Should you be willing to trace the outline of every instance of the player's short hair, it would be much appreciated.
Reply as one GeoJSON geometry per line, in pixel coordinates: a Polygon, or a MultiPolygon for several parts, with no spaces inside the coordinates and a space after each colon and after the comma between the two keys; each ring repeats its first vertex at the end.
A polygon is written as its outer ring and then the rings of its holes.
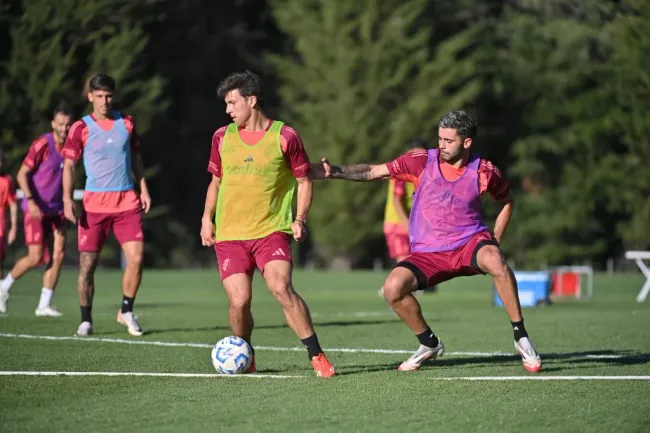
{"type": "Polygon", "coordinates": [[[64,101],[62,101],[54,108],[52,117],[53,119],[59,114],[61,114],[72,117],[72,110],[70,106],[64,101]]]}
{"type": "Polygon", "coordinates": [[[411,138],[407,143],[407,147],[410,149],[419,148],[423,148],[427,150],[429,149],[429,143],[425,140],[421,138],[411,138]]]}
{"type": "Polygon", "coordinates": [[[109,91],[113,92],[116,88],[116,83],[115,79],[108,75],[103,73],[98,73],[93,75],[90,79],[88,83],[88,91],[91,92],[97,90],[105,91],[109,91]]]}
{"type": "Polygon", "coordinates": [[[228,75],[219,85],[217,89],[217,94],[222,100],[230,92],[234,90],[239,90],[239,92],[243,97],[256,96],[258,105],[263,107],[264,95],[263,83],[260,77],[256,74],[248,70],[244,72],[239,72],[228,75]]]}
{"type": "Polygon", "coordinates": [[[439,122],[439,128],[445,128],[456,129],[458,135],[462,136],[464,138],[473,138],[477,135],[478,123],[476,117],[468,112],[461,110],[456,111],[451,111],[442,117],[439,122]]]}

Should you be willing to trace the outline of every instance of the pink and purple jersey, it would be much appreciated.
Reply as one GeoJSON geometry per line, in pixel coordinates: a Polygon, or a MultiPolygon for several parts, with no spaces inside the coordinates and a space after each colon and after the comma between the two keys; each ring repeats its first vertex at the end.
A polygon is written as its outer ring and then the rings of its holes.
{"type": "Polygon", "coordinates": [[[482,208],[480,198],[482,194],[488,193],[496,200],[504,200],[510,193],[508,184],[493,164],[473,153],[467,166],[457,169],[441,160],[437,148],[428,151],[414,152],[403,155],[387,165],[391,176],[396,179],[412,182],[416,187],[409,223],[409,231],[412,252],[436,252],[453,250],[466,243],[474,234],[488,230],[482,219],[482,208]]]}
{"type": "MultiPolygon", "coordinates": [[[[49,216],[60,215],[63,211],[63,201],[62,186],[63,164],[64,158],[57,147],[52,133],[47,133],[42,136],[33,143],[29,153],[25,159],[24,164],[31,168],[28,178],[31,193],[34,200],[44,215],[49,216]]],[[[21,207],[24,213],[28,212],[27,198],[23,198],[21,207]]]]}

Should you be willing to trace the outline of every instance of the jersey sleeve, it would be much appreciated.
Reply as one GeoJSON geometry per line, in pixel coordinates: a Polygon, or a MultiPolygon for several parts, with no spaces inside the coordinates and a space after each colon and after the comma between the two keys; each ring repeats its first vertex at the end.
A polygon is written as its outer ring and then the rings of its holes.
{"type": "Polygon", "coordinates": [[[139,153],[141,145],[141,141],[137,131],[134,119],[131,115],[123,116],[125,127],[129,133],[130,137],[130,146],[132,153],[139,153]]]}
{"type": "Polygon", "coordinates": [[[414,151],[402,155],[386,165],[392,178],[399,181],[416,183],[426,166],[428,158],[428,153],[425,151],[414,151]]]}
{"type": "Polygon", "coordinates": [[[23,165],[27,166],[29,169],[33,169],[37,168],[42,163],[45,158],[48,148],[47,143],[47,139],[44,137],[40,137],[34,140],[30,146],[27,154],[23,161],[23,165]]]}
{"type": "Polygon", "coordinates": [[[71,127],[63,147],[62,152],[64,158],[77,162],[82,154],[84,145],[83,138],[83,134],[87,127],[83,120],[78,120],[71,127]]]}
{"type": "Polygon", "coordinates": [[[311,164],[300,135],[292,128],[285,125],[282,128],[281,135],[287,143],[282,149],[286,160],[295,178],[300,178],[309,176],[311,169],[311,164]]]}
{"type": "Polygon", "coordinates": [[[479,189],[481,194],[488,193],[494,200],[499,201],[506,199],[510,194],[510,188],[509,184],[499,169],[489,161],[481,159],[479,170],[479,189]]]}
{"type": "Polygon", "coordinates": [[[212,138],[211,149],[209,161],[207,170],[213,175],[220,178],[222,177],[223,173],[221,158],[220,153],[222,145],[226,130],[226,127],[222,127],[215,132],[212,138]]]}

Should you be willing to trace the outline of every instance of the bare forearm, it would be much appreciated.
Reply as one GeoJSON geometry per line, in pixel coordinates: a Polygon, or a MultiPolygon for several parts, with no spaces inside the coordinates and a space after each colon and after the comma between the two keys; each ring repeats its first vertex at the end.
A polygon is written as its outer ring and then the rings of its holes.
{"type": "Polygon", "coordinates": [[[16,180],[20,189],[22,190],[25,197],[31,197],[32,195],[27,177],[28,171],[24,165],[17,173],[16,180]]]}
{"type": "Polygon", "coordinates": [[[213,220],[215,215],[218,193],[219,189],[219,185],[213,180],[208,187],[206,194],[203,217],[204,219],[213,220]]]}
{"type": "Polygon", "coordinates": [[[298,183],[297,192],[297,211],[295,219],[305,223],[307,220],[312,201],[313,195],[313,184],[311,179],[305,179],[298,183]]]}
{"type": "Polygon", "coordinates": [[[368,164],[356,164],[358,165],[338,166],[333,165],[332,168],[331,178],[345,180],[362,182],[374,180],[372,169],[373,166],[368,164]]]}
{"type": "Polygon", "coordinates": [[[139,152],[133,155],[132,164],[132,168],[135,180],[139,187],[141,192],[145,191],[148,192],[148,189],[144,173],[145,170],[143,160],[141,155],[139,152]]]}
{"type": "Polygon", "coordinates": [[[495,223],[494,230],[494,234],[498,242],[501,242],[508,225],[513,213],[513,208],[514,206],[512,202],[506,203],[498,215],[495,223]]]}
{"type": "Polygon", "coordinates": [[[64,168],[62,181],[63,191],[63,196],[64,200],[68,200],[73,201],[74,171],[74,163],[70,160],[66,159],[64,163],[64,168]]]}
{"type": "Polygon", "coordinates": [[[11,228],[14,229],[17,227],[17,221],[18,207],[16,202],[15,201],[10,204],[10,214],[11,228]]]}

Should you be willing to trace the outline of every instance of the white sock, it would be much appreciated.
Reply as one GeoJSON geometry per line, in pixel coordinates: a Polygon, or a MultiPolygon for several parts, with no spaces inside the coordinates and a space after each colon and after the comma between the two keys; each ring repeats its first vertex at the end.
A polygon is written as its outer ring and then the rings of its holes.
{"type": "Polygon", "coordinates": [[[38,305],[38,309],[41,309],[49,306],[54,291],[51,289],[43,287],[42,290],[40,300],[38,305]]]}
{"type": "Polygon", "coordinates": [[[2,281],[0,288],[3,290],[8,291],[11,287],[15,281],[11,274],[9,273],[2,281]]]}

